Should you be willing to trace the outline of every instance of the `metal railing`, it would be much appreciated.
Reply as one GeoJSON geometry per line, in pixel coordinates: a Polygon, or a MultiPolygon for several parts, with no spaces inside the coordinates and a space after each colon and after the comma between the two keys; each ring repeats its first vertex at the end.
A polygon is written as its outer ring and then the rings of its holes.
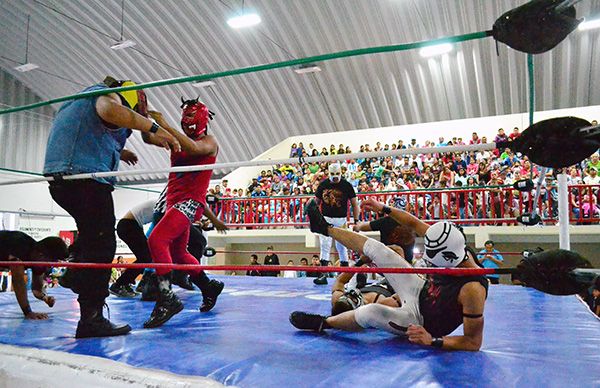
{"type": "MultiPolygon", "coordinates": [[[[357,195],[359,204],[365,198],[371,197],[395,207],[401,208],[423,220],[433,222],[442,219],[447,219],[466,226],[473,225],[517,225],[516,217],[531,212],[536,209],[544,224],[555,224],[558,220],[558,194],[555,186],[543,187],[537,203],[533,204],[534,192],[520,192],[509,186],[497,186],[493,187],[473,187],[461,189],[444,189],[362,193],[357,195]]],[[[304,227],[309,222],[304,212],[304,206],[314,196],[287,196],[222,198],[215,204],[211,205],[213,211],[231,227],[242,228],[304,227]]],[[[600,208],[598,204],[600,185],[569,185],[569,196],[570,224],[588,224],[600,222],[600,208]]],[[[376,213],[360,211],[361,221],[369,221],[378,218],[376,213]]],[[[352,222],[352,212],[348,204],[348,222],[352,222]]]]}

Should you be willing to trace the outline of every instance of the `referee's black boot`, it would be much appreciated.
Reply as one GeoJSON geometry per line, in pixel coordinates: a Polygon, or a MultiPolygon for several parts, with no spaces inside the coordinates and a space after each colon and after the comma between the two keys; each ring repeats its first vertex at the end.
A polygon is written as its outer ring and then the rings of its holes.
{"type": "Polygon", "coordinates": [[[80,305],[81,316],[77,328],[75,337],[79,339],[83,338],[116,336],[126,334],[131,331],[131,327],[127,324],[122,324],[120,325],[114,324],[107,319],[103,317],[103,306],[107,306],[103,301],[95,302],[82,300],[79,301],[80,305]]]}
{"type": "Polygon", "coordinates": [[[311,232],[320,234],[328,237],[328,227],[333,225],[328,223],[320,212],[319,207],[314,199],[306,204],[305,211],[309,219],[311,232]]]}

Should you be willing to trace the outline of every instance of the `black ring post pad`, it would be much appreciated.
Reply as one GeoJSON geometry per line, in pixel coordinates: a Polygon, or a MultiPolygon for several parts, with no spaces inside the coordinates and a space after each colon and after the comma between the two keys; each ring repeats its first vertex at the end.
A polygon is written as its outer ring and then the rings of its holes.
{"type": "Polygon", "coordinates": [[[517,267],[519,278],[526,286],[531,287],[543,292],[555,295],[570,295],[577,294],[587,289],[591,285],[587,282],[578,281],[571,271],[577,268],[592,268],[590,262],[575,252],[559,249],[555,249],[538,253],[523,259],[517,267]]]}
{"type": "Polygon", "coordinates": [[[580,130],[592,125],[586,120],[575,117],[560,117],[541,121],[527,128],[520,137],[512,142],[497,142],[497,148],[508,147],[527,155],[532,162],[541,166],[556,168],[567,167],[580,162],[595,152],[599,147],[600,143],[599,139],[587,137],[580,130]]]}

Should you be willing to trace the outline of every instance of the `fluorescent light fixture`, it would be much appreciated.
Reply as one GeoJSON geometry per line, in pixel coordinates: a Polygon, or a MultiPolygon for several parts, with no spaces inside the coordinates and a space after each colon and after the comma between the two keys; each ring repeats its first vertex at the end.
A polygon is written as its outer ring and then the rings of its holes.
{"type": "Polygon", "coordinates": [[[253,26],[260,23],[261,19],[259,15],[255,13],[249,13],[238,16],[233,17],[228,20],[227,23],[231,28],[243,28],[253,26]]]}
{"type": "Polygon", "coordinates": [[[434,56],[448,53],[453,50],[453,45],[449,43],[443,43],[443,44],[428,46],[422,48],[419,52],[422,57],[430,57],[434,56]]]}
{"type": "Polygon", "coordinates": [[[213,86],[215,85],[215,82],[208,80],[209,81],[204,81],[192,83],[192,86],[197,88],[201,88],[213,86]]]}
{"type": "Polygon", "coordinates": [[[578,29],[581,31],[593,29],[598,28],[600,28],[600,18],[596,19],[590,20],[589,21],[585,21],[579,24],[578,29]]]}
{"type": "Polygon", "coordinates": [[[118,50],[127,48],[132,47],[136,45],[136,42],[132,40],[123,40],[125,41],[118,42],[110,46],[110,48],[114,50],[118,50]]]}
{"type": "Polygon", "coordinates": [[[298,74],[303,74],[320,72],[321,68],[316,65],[312,64],[307,64],[309,65],[303,65],[299,67],[294,69],[294,71],[298,74]]]}
{"type": "Polygon", "coordinates": [[[26,72],[39,68],[39,66],[35,64],[31,63],[26,63],[24,64],[13,68],[16,70],[20,72],[26,72]]]}

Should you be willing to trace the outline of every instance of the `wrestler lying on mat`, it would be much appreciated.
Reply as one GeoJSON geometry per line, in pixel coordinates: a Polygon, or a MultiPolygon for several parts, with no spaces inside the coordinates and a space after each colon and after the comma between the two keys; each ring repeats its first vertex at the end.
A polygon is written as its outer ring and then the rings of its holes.
{"type": "MultiPolygon", "coordinates": [[[[376,303],[386,305],[393,307],[400,307],[400,302],[395,299],[397,296],[385,277],[380,281],[369,284],[356,285],[356,287],[352,287],[352,278],[358,274],[343,272],[337,276],[332,287],[331,303],[332,307],[331,314],[333,316],[341,314],[347,311],[353,310],[367,304],[376,303]]],[[[402,254],[402,249],[395,245],[388,246],[399,254],[402,254]]],[[[370,260],[365,256],[361,256],[359,263],[363,263],[370,260]]]]}
{"type": "MultiPolygon", "coordinates": [[[[48,237],[38,241],[34,240],[31,236],[19,231],[0,231],[0,261],[54,261],[63,260],[68,256],[67,247],[61,238],[57,237],[48,237]]],[[[17,301],[26,319],[41,320],[48,319],[48,314],[33,312],[28,301],[24,266],[18,265],[11,267],[12,279],[12,284],[17,301]]],[[[45,303],[50,307],[53,307],[55,303],[54,297],[47,295],[44,288],[46,274],[51,269],[37,266],[32,268],[31,290],[34,296],[45,303]]]]}
{"type": "MultiPolygon", "coordinates": [[[[406,335],[412,343],[452,350],[479,350],[483,339],[483,314],[488,284],[484,276],[466,276],[462,277],[431,275],[426,278],[416,274],[384,274],[396,294],[397,307],[376,303],[365,305],[338,315],[328,317],[296,311],[290,315],[290,322],[298,329],[321,331],[329,328],[351,331],[360,331],[367,328],[376,328],[400,335],[406,335]],[[463,335],[449,336],[460,324],[464,324],[463,335]]],[[[473,259],[467,252],[464,234],[458,227],[446,220],[430,226],[407,212],[389,207],[372,199],[367,199],[361,205],[364,210],[389,214],[395,220],[414,229],[419,236],[424,236],[425,250],[423,258],[428,265],[438,267],[478,268],[473,259]]],[[[360,234],[329,225],[322,216],[315,201],[311,201],[306,208],[312,232],[331,236],[349,248],[367,257],[380,267],[411,267],[400,254],[379,242],[360,234]]]]}

